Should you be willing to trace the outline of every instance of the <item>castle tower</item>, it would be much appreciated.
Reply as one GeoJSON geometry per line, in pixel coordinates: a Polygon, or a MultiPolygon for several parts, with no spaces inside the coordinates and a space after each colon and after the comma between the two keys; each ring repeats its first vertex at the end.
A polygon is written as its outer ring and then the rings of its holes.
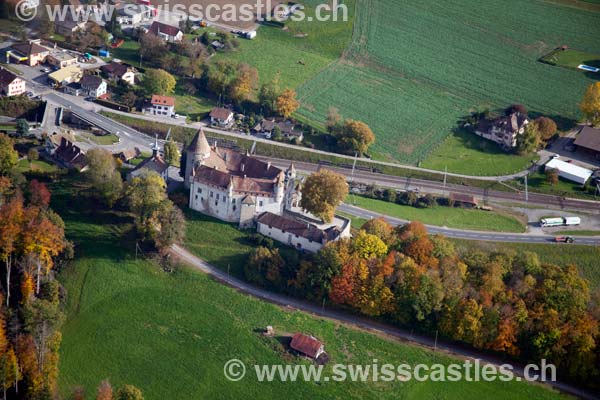
{"type": "Polygon", "coordinates": [[[201,127],[186,150],[186,160],[184,182],[184,187],[189,188],[191,184],[192,174],[195,168],[203,163],[203,161],[210,157],[211,150],[203,130],[201,127]]]}

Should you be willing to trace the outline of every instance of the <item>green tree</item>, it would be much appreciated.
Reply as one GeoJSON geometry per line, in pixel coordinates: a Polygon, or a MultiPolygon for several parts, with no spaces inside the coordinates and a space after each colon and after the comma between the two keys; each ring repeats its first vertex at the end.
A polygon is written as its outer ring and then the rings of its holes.
{"type": "Polygon", "coordinates": [[[146,239],[153,239],[159,226],[158,216],[158,212],[161,208],[164,201],[167,200],[166,189],[166,184],[163,178],[154,171],[149,171],[141,174],[133,178],[126,187],[126,200],[131,211],[134,215],[137,231],[146,239]]]}
{"type": "Polygon", "coordinates": [[[547,141],[553,137],[556,133],[558,129],[557,124],[550,118],[541,116],[536,119],[535,122],[537,128],[540,133],[541,140],[547,141]]]}
{"type": "Polygon", "coordinates": [[[535,152],[538,148],[541,142],[540,132],[539,132],[535,123],[531,123],[526,126],[523,134],[518,135],[517,140],[517,144],[516,149],[518,153],[523,155],[528,154],[535,152]]]}
{"type": "Polygon", "coordinates": [[[244,267],[244,273],[248,281],[263,286],[273,285],[273,287],[277,287],[280,285],[281,281],[282,270],[285,264],[284,260],[279,253],[279,249],[270,249],[260,246],[253,251],[244,267]]]}
{"type": "Polygon", "coordinates": [[[27,157],[31,168],[31,163],[39,159],[39,154],[38,150],[34,148],[31,148],[28,150],[27,157]]]}
{"type": "Polygon", "coordinates": [[[30,129],[28,122],[24,119],[17,119],[16,124],[16,131],[19,137],[22,137],[28,134],[30,129]]]}
{"type": "Polygon", "coordinates": [[[117,168],[117,164],[111,153],[107,150],[99,148],[93,148],[88,151],[86,155],[89,163],[89,168],[85,173],[89,180],[93,189],[106,203],[111,208],[115,203],[121,197],[123,189],[123,182],[120,174],[117,168]]]}
{"type": "Polygon", "coordinates": [[[143,395],[141,390],[136,387],[132,385],[125,385],[120,388],[117,392],[115,400],[144,400],[143,395]]]}
{"type": "Polygon", "coordinates": [[[156,94],[163,95],[168,95],[173,93],[175,89],[176,83],[176,79],[169,73],[162,69],[150,69],[146,71],[142,84],[144,89],[148,95],[156,94]]]}
{"type": "Polygon", "coordinates": [[[165,200],[161,204],[157,211],[157,219],[159,228],[155,235],[154,240],[157,248],[162,249],[167,249],[173,244],[181,242],[184,238],[185,230],[181,228],[185,225],[185,219],[182,211],[169,200],[165,200]]]}
{"type": "Polygon", "coordinates": [[[348,186],[344,176],[329,170],[324,169],[310,175],[306,180],[302,188],[301,207],[327,222],[331,222],[334,216],[335,210],[340,203],[345,199],[348,193],[348,186]]]}
{"type": "Polygon", "coordinates": [[[556,185],[559,181],[559,173],[557,169],[551,168],[547,168],[545,171],[546,178],[547,182],[551,185],[556,185]]]}
{"type": "Polygon", "coordinates": [[[18,160],[18,154],[14,147],[14,143],[12,139],[8,136],[0,132],[0,175],[4,175],[10,171],[16,164],[18,160]]]}
{"type": "MultiPolygon", "coordinates": [[[[179,161],[180,155],[179,157],[179,152],[176,144],[173,140],[171,136],[169,140],[169,141],[166,142],[164,146],[164,159],[167,164],[172,165],[179,161]]],[[[185,165],[182,166],[185,168],[185,165]]]]}
{"type": "Polygon", "coordinates": [[[276,101],[280,93],[280,74],[279,72],[268,82],[264,83],[261,87],[259,94],[259,101],[260,105],[266,109],[268,113],[272,113],[275,109],[276,105],[276,101]]]}

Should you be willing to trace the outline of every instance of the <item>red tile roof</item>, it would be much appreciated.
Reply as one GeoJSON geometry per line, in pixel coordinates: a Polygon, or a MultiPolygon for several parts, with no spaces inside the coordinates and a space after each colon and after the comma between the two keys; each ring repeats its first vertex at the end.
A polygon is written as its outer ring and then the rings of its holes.
{"type": "Polygon", "coordinates": [[[577,136],[576,140],[574,142],[575,145],[595,151],[600,153],[600,129],[593,128],[586,125],[577,136]]]}
{"type": "Polygon", "coordinates": [[[177,27],[169,25],[156,21],[154,21],[148,30],[152,33],[156,35],[159,33],[165,34],[171,36],[176,36],[180,31],[181,30],[177,27]]]}
{"type": "Polygon", "coordinates": [[[290,346],[291,348],[308,356],[312,358],[316,358],[318,356],[323,344],[315,338],[311,336],[305,335],[300,333],[296,333],[293,337],[290,346]]]}
{"type": "Polygon", "coordinates": [[[161,105],[174,106],[175,104],[175,98],[167,96],[159,95],[153,95],[151,99],[151,104],[156,105],[161,105]]]}
{"type": "Polygon", "coordinates": [[[232,111],[228,109],[219,107],[216,107],[211,110],[210,115],[211,118],[215,118],[221,120],[227,120],[230,116],[232,113],[232,111]]]}
{"type": "Polygon", "coordinates": [[[18,78],[15,74],[5,69],[1,68],[0,69],[0,84],[4,85],[8,85],[18,78]]]}

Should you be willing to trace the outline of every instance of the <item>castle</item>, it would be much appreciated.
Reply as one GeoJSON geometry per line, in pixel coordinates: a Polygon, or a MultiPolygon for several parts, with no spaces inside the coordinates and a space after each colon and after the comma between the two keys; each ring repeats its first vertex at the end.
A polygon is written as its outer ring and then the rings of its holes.
{"type": "Polygon", "coordinates": [[[255,217],[265,212],[281,215],[287,210],[298,206],[301,193],[297,190],[296,172],[293,164],[285,171],[249,155],[240,153],[232,149],[218,148],[216,143],[211,147],[204,133],[200,128],[186,150],[186,160],[184,180],[185,187],[190,189],[189,208],[210,215],[225,221],[237,223],[243,228],[253,226],[255,217]]]}

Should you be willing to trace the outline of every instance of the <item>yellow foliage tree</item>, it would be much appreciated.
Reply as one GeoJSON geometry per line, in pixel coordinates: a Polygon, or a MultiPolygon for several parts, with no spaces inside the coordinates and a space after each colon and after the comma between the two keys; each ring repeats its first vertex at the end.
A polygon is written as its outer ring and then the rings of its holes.
{"type": "Polygon", "coordinates": [[[378,237],[361,230],[356,236],[353,241],[353,250],[360,258],[367,259],[384,256],[387,252],[388,248],[386,244],[378,237]]]}
{"type": "Polygon", "coordinates": [[[329,170],[324,169],[310,175],[306,180],[302,188],[301,207],[327,222],[332,222],[336,207],[344,200],[348,193],[348,186],[344,176],[329,170]]]}
{"type": "Polygon", "coordinates": [[[290,88],[286,88],[282,93],[277,99],[276,103],[279,114],[286,118],[292,115],[299,107],[299,103],[296,99],[296,92],[290,88]]]}
{"type": "Polygon", "coordinates": [[[600,82],[596,82],[591,84],[586,91],[580,104],[580,108],[581,112],[585,115],[586,119],[595,126],[600,125],[600,82]]]}

